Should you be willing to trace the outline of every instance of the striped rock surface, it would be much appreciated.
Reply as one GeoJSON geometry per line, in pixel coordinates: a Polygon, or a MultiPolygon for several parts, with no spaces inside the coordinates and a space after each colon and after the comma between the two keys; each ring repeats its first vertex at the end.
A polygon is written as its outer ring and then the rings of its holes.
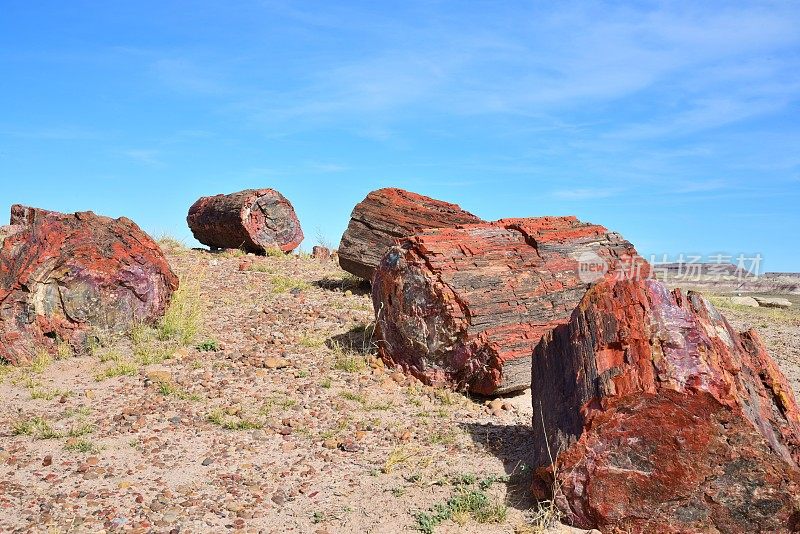
{"type": "Polygon", "coordinates": [[[492,395],[527,388],[530,384],[531,351],[543,334],[566,321],[591,283],[604,276],[647,274],[650,267],[621,236],[597,225],[584,223],[573,217],[543,217],[523,219],[510,219],[453,228],[427,230],[403,240],[385,254],[374,276],[372,297],[376,315],[379,350],[384,360],[430,384],[447,386],[485,395],[492,395]]]}
{"type": "Polygon", "coordinates": [[[437,200],[418,194],[395,188],[386,188],[370,192],[365,199],[354,207],[348,227],[343,235],[338,251],[340,265],[344,270],[371,282],[375,270],[388,247],[394,245],[398,239],[411,235],[428,228],[452,227],[462,224],[478,223],[482,220],[470,213],[463,210],[457,205],[437,200]]]}
{"type": "Polygon", "coordinates": [[[532,371],[533,451],[538,469],[534,491],[543,499],[556,487],[555,501],[569,523],[606,532],[796,532],[800,525],[800,470],[800,414],[789,385],[753,329],[738,334],[708,301],[696,292],[669,291],[660,281],[602,281],[588,292],[568,323],[547,334],[534,351],[532,371]]]}
{"type": "Polygon", "coordinates": [[[283,195],[272,189],[250,189],[230,194],[202,197],[191,206],[187,218],[187,222],[195,238],[202,243],[214,249],[239,249],[258,254],[264,254],[267,250],[275,248],[285,252],[290,252],[297,248],[304,238],[302,228],[292,205],[283,195]]]}

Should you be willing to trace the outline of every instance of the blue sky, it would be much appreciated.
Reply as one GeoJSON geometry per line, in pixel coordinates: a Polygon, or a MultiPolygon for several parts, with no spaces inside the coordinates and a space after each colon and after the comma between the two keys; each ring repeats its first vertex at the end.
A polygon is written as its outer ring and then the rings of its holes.
{"type": "Polygon", "coordinates": [[[396,186],[459,203],[483,218],[572,214],[621,232],[644,254],[762,254],[766,270],[800,270],[800,30],[800,2],[657,2],[388,1],[74,2],[0,0],[0,211],[17,202],[64,211],[87,209],[113,216],[127,215],[153,234],[169,233],[192,242],[184,219],[189,206],[199,196],[256,187],[275,187],[293,201],[304,227],[308,249],[321,237],[336,245],[354,205],[375,187],[396,186]]]}

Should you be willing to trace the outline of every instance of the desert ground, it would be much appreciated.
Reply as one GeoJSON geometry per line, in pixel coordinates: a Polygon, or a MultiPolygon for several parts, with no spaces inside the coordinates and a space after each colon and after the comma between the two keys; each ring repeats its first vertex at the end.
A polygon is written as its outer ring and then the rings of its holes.
{"type": "MultiPolygon", "coordinates": [[[[6,407],[0,415],[0,532],[380,532],[538,532],[553,515],[530,500],[527,446],[530,427],[530,396],[523,394],[491,401],[426,386],[381,365],[371,340],[373,312],[368,289],[333,263],[305,256],[252,256],[191,250],[165,239],[162,245],[182,285],[164,322],[156,327],[143,326],[124,336],[100,334],[89,353],[75,356],[65,349],[55,362],[43,356],[28,368],[0,367],[0,397],[6,407]]],[[[731,323],[740,328],[755,325],[797,393],[800,389],[800,301],[790,310],[734,307],[716,299],[731,323]]]]}

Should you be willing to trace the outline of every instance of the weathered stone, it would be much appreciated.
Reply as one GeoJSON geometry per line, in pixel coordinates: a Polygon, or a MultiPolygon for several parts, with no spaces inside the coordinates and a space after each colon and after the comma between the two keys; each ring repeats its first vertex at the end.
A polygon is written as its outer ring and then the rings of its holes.
{"type": "Polygon", "coordinates": [[[756,308],[759,307],[759,302],[752,297],[746,296],[734,296],[729,299],[732,304],[737,305],[756,308]]]}
{"type": "Polygon", "coordinates": [[[348,227],[343,235],[338,251],[340,265],[344,270],[371,282],[375,270],[387,248],[395,244],[398,239],[406,237],[428,228],[454,227],[460,224],[467,224],[483,222],[478,217],[461,209],[458,205],[437,200],[418,194],[395,188],[386,188],[370,192],[365,199],[354,207],[348,227]]]}
{"type": "Polygon", "coordinates": [[[11,225],[0,229],[0,235],[4,236],[0,245],[0,358],[15,364],[28,363],[40,349],[56,354],[60,342],[69,343],[75,351],[82,348],[91,329],[98,328],[122,331],[135,322],[152,323],[162,315],[173,291],[177,289],[178,283],[158,245],[127,218],[113,219],[88,212],[64,214],[17,205],[11,209],[11,225]]]}
{"type": "Polygon", "coordinates": [[[758,304],[763,307],[778,308],[789,308],[792,306],[792,302],[785,298],[775,297],[754,297],[758,304]]]}
{"type": "Polygon", "coordinates": [[[331,251],[327,247],[321,246],[314,246],[312,250],[312,257],[319,260],[324,261],[329,261],[331,258],[331,251]]]}
{"type": "Polygon", "coordinates": [[[565,322],[591,283],[608,273],[646,276],[650,268],[628,241],[600,226],[583,223],[573,217],[543,217],[526,219],[510,219],[455,228],[431,229],[405,239],[386,253],[374,277],[372,297],[376,315],[379,350],[383,359],[430,384],[447,386],[487,395],[523,389],[530,385],[530,358],[532,349],[544,333],[565,322]]]}
{"type": "Polygon", "coordinates": [[[567,323],[546,334],[534,350],[532,371],[533,453],[538,470],[534,490],[542,497],[555,486],[555,501],[571,525],[611,532],[794,532],[800,525],[797,497],[800,493],[800,415],[788,383],[753,330],[738,334],[700,293],[672,291],[654,280],[603,281],[589,290],[567,323]]]}
{"type": "Polygon", "coordinates": [[[304,238],[300,223],[290,202],[278,192],[272,189],[250,189],[226,195],[222,194],[210,197],[201,197],[190,207],[187,222],[195,238],[202,243],[214,249],[241,249],[258,254],[262,254],[271,249],[279,249],[284,252],[289,252],[297,248],[304,238]]]}

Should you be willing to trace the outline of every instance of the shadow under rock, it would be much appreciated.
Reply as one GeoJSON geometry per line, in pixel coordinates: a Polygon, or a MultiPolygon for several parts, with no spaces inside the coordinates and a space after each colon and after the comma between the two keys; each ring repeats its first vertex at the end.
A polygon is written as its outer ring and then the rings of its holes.
{"type": "Polygon", "coordinates": [[[350,291],[355,295],[363,296],[371,294],[371,285],[369,281],[358,278],[352,275],[347,274],[341,277],[331,277],[327,276],[319,280],[312,282],[314,286],[331,291],[340,292],[350,291]]]}
{"type": "Polygon", "coordinates": [[[505,474],[509,477],[506,505],[521,511],[526,511],[534,507],[536,502],[533,498],[531,487],[532,479],[532,446],[532,429],[530,425],[509,424],[503,425],[492,423],[459,423],[460,427],[468,432],[474,442],[480,445],[503,462],[505,474]]]}
{"type": "Polygon", "coordinates": [[[375,353],[377,349],[377,344],[374,338],[374,323],[366,326],[358,326],[353,328],[347,332],[330,337],[325,342],[327,347],[333,349],[340,349],[346,352],[350,352],[365,355],[370,355],[375,353]]]}

